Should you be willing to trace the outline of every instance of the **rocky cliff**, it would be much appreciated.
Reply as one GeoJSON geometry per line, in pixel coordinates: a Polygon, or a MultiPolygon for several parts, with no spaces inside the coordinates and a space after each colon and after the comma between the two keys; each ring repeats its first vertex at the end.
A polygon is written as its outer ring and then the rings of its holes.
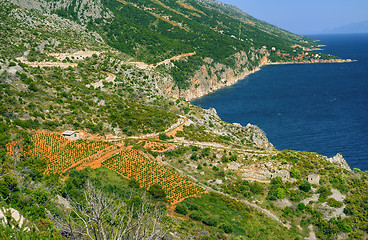
{"type": "MultiPolygon", "coordinates": [[[[103,21],[107,22],[114,17],[113,13],[108,9],[103,7],[101,0],[64,0],[56,1],[34,0],[11,0],[11,2],[23,8],[30,9],[34,9],[45,12],[50,14],[62,9],[68,9],[70,13],[75,13],[77,19],[82,25],[86,25],[89,21],[97,19],[103,19],[103,21]]],[[[66,13],[65,16],[70,18],[70,15],[66,13]]]]}
{"type": "Polygon", "coordinates": [[[328,158],[327,157],[327,161],[333,164],[337,165],[337,166],[347,170],[348,171],[352,171],[349,165],[343,157],[341,153],[336,154],[334,157],[328,158]]]}
{"type": "Polygon", "coordinates": [[[234,64],[232,67],[221,63],[217,63],[209,58],[204,59],[205,64],[203,64],[190,80],[190,87],[184,90],[180,90],[175,86],[174,82],[168,83],[165,84],[166,94],[175,98],[182,97],[189,101],[203,96],[214,91],[233,84],[247,76],[259,70],[261,66],[265,65],[268,61],[267,57],[269,53],[265,49],[255,50],[248,54],[243,51],[237,53],[233,56],[234,64]],[[257,66],[252,66],[249,62],[257,62],[257,66]]]}

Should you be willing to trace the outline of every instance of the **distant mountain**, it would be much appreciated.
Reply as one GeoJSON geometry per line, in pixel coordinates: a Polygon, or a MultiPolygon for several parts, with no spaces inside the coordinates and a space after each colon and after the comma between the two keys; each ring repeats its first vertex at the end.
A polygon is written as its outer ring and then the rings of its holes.
{"type": "Polygon", "coordinates": [[[368,33],[368,21],[362,21],[364,22],[354,23],[353,23],[346,25],[333,29],[325,30],[323,33],[361,33],[368,33]]]}

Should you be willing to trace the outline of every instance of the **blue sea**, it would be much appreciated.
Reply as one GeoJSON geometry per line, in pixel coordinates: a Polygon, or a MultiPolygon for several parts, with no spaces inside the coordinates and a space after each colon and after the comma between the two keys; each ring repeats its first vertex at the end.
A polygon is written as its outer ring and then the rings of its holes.
{"type": "Polygon", "coordinates": [[[352,168],[359,168],[363,170],[368,170],[368,34],[350,34],[348,35],[313,35],[308,37],[320,40],[320,44],[326,45],[321,52],[336,55],[342,58],[350,58],[358,61],[349,63],[327,64],[277,65],[265,66],[259,71],[231,86],[224,88],[198,99],[192,101],[192,103],[206,109],[213,107],[224,121],[245,125],[249,123],[255,124],[265,131],[270,141],[279,150],[287,149],[316,152],[331,157],[341,152],[352,168]]]}

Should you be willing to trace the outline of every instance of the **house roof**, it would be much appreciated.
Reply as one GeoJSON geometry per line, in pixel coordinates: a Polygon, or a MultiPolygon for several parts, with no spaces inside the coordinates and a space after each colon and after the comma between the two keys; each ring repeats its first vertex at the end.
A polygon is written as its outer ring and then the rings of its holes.
{"type": "Polygon", "coordinates": [[[69,130],[65,131],[61,134],[65,136],[70,136],[74,134],[75,133],[79,133],[76,131],[69,130]]]}

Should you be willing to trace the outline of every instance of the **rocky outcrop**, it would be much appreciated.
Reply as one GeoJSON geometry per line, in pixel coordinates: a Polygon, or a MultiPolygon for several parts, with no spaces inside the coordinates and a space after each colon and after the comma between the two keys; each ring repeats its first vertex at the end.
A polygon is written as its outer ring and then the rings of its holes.
{"type": "Polygon", "coordinates": [[[23,231],[28,231],[29,229],[30,228],[26,227],[27,220],[15,209],[11,208],[7,208],[1,207],[0,210],[0,224],[13,226],[12,227],[12,228],[16,227],[17,228],[23,229],[23,231]]]}
{"type": "Polygon", "coordinates": [[[246,127],[247,131],[252,133],[251,138],[253,145],[259,148],[265,149],[266,150],[273,150],[275,149],[273,145],[269,141],[264,131],[262,130],[258,127],[249,123],[246,127]]]}
{"type": "Polygon", "coordinates": [[[256,50],[252,49],[251,53],[246,53],[242,51],[238,53],[233,56],[235,64],[230,67],[220,63],[214,63],[213,59],[207,58],[205,60],[205,64],[200,67],[200,68],[190,80],[191,84],[189,88],[180,92],[180,96],[185,98],[188,101],[201,97],[209,93],[224,87],[233,85],[233,84],[242,79],[248,75],[253,73],[259,70],[261,66],[267,63],[267,57],[268,55],[266,49],[256,50]],[[253,63],[258,62],[257,66],[251,66],[251,62],[253,63]]]}
{"type": "Polygon", "coordinates": [[[341,153],[336,154],[334,157],[330,158],[327,158],[327,161],[340,167],[347,170],[348,171],[352,171],[349,165],[343,157],[341,153]]]}
{"type": "Polygon", "coordinates": [[[77,13],[77,17],[79,21],[82,25],[86,25],[90,20],[101,19],[107,21],[115,16],[113,14],[109,9],[103,7],[101,0],[75,0],[77,1],[69,0],[60,0],[56,1],[54,0],[50,1],[38,0],[11,0],[11,2],[23,8],[40,10],[49,14],[53,13],[58,10],[67,9],[74,7],[73,11],[77,13]]]}

